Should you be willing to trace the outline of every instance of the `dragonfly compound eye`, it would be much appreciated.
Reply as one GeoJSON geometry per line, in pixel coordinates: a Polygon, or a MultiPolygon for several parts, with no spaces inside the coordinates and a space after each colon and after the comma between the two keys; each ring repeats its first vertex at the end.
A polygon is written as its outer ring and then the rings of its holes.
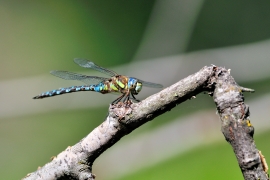
{"type": "Polygon", "coordinates": [[[136,84],[135,91],[137,94],[141,91],[142,87],[142,83],[138,82],[136,84]]]}

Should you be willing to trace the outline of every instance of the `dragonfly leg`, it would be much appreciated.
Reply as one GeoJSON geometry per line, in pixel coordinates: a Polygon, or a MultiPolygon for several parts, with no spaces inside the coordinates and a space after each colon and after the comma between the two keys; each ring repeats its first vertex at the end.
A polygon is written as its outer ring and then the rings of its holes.
{"type": "Polygon", "coordinates": [[[133,93],[127,92],[123,100],[124,105],[125,103],[125,108],[131,108],[132,110],[131,103],[132,105],[132,101],[130,99],[130,94],[131,94],[133,93]]]}
{"type": "Polygon", "coordinates": [[[140,102],[140,100],[136,99],[134,95],[131,93],[132,96],[135,101],[140,102]]]}
{"type": "Polygon", "coordinates": [[[112,102],[111,104],[117,104],[120,100],[121,102],[121,100],[125,95],[126,94],[122,94],[122,95],[112,102]]]}
{"type": "Polygon", "coordinates": [[[123,101],[124,103],[128,101],[129,99],[129,95],[130,97],[129,93],[130,95],[129,91],[128,93],[126,93],[123,99],[123,101]]]}
{"type": "Polygon", "coordinates": [[[123,103],[129,103],[130,101],[130,94],[131,94],[133,99],[138,102],[140,102],[140,100],[136,99],[133,94],[129,91],[127,92],[124,94],[123,94],[115,100],[111,103],[113,104],[116,104],[122,100],[123,103]]]}

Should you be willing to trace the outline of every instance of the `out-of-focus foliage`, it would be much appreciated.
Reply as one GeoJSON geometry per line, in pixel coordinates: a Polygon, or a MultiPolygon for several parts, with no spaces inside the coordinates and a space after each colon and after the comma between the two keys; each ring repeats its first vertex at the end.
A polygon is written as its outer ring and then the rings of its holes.
{"type": "MultiPolygon", "coordinates": [[[[227,1],[202,0],[186,1],[178,0],[174,1],[150,0],[126,1],[122,0],[114,1],[99,1],[91,0],[73,1],[69,0],[55,1],[18,1],[8,1],[0,0],[0,52],[1,56],[0,77],[0,147],[0,171],[2,179],[18,179],[48,162],[50,157],[56,155],[67,147],[74,144],[84,137],[106,117],[109,102],[114,96],[91,93],[74,93],[57,97],[34,101],[32,97],[44,91],[74,83],[51,77],[47,72],[54,69],[78,72],[86,70],[73,64],[72,59],[78,57],[90,59],[98,64],[129,75],[137,74],[140,78],[160,83],[167,86],[195,72],[203,66],[213,64],[232,68],[232,74],[240,84],[256,90],[256,94],[244,94],[248,102],[266,99],[270,89],[268,68],[270,67],[269,53],[270,21],[270,1],[227,1]]],[[[187,152],[180,151],[176,154],[170,155],[170,146],[164,154],[168,159],[139,171],[133,172],[135,163],[125,164],[125,169],[119,169],[115,176],[120,177],[125,173],[132,174],[119,179],[223,179],[238,179],[242,177],[231,149],[226,141],[216,143],[210,143],[201,147],[194,147],[183,141],[191,150],[187,152]]],[[[126,137],[103,154],[105,156],[112,152],[114,157],[118,148],[124,148],[135,139],[141,136],[154,136],[155,130],[165,128],[168,124],[187,119],[189,115],[208,109],[215,113],[214,104],[209,96],[201,94],[194,100],[188,101],[140,128],[126,137]]],[[[256,124],[269,109],[269,103],[265,102],[257,108],[251,107],[251,121],[255,127],[256,144],[266,157],[270,158],[268,141],[269,131],[269,123],[256,124]],[[266,133],[257,137],[257,126],[263,127],[266,133]],[[253,116],[254,112],[258,112],[258,116],[253,116]]],[[[114,179],[114,171],[126,156],[137,156],[138,152],[133,149],[126,154],[116,157],[117,161],[104,163],[100,168],[94,164],[93,173],[97,174],[97,179],[114,179]],[[113,168],[112,175],[106,172],[113,168]]],[[[186,131],[208,131],[209,124],[199,124],[195,127],[186,131]]],[[[139,150],[151,156],[150,144],[144,144],[139,150]]],[[[143,93],[148,89],[143,89],[139,99],[146,97],[143,93]]],[[[187,136],[185,140],[190,141],[192,137],[187,136]]],[[[165,142],[156,139],[161,145],[165,142]]],[[[168,142],[171,137],[165,137],[168,142]]],[[[136,166],[144,167],[142,163],[136,166]]],[[[148,94],[155,92],[151,90],[148,94]]]]}
{"type": "MultiPolygon", "coordinates": [[[[146,168],[138,172],[119,178],[119,180],[129,179],[130,180],[145,179],[149,180],[160,179],[200,179],[217,179],[221,180],[236,179],[242,179],[243,177],[238,165],[236,158],[232,158],[234,155],[232,148],[228,144],[222,143],[216,143],[211,145],[198,147],[191,151],[175,157],[171,158],[164,162],[157,164],[150,168],[146,168]]],[[[269,152],[268,139],[270,132],[261,134],[258,138],[256,136],[256,143],[263,151],[264,156],[270,156],[269,152]]]]}
{"type": "Polygon", "coordinates": [[[64,68],[75,69],[72,59],[76,57],[88,58],[107,66],[117,65],[121,63],[130,61],[140,41],[154,2],[153,0],[147,1],[135,1],[131,2],[125,1],[112,2],[88,1],[49,1],[1,1],[0,14],[1,29],[0,32],[1,43],[0,43],[2,59],[0,77],[1,79],[22,76],[36,75],[42,72],[48,72],[52,67],[57,68],[64,68]]]}
{"type": "Polygon", "coordinates": [[[268,8],[270,7],[270,2],[262,0],[256,1],[228,1],[224,0],[220,1],[210,0],[206,0],[200,12],[192,34],[187,51],[191,51],[198,50],[228,46],[237,45],[254,42],[270,38],[270,34],[268,30],[270,29],[270,21],[267,20],[270,16],[270,12],[268,8]]]}

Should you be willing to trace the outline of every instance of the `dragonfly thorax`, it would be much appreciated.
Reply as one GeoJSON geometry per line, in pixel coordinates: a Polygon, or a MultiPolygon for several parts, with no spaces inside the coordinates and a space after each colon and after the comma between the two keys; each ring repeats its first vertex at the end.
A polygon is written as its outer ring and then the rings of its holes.
{"type": "Polygon", "coordinates": [[[140,82],[135,78],[130,77],[128,81],[128,89],[130,89],[132,93],[132,94],[136,95],[141,91],[142,87],[142,83],[140,82]]]}

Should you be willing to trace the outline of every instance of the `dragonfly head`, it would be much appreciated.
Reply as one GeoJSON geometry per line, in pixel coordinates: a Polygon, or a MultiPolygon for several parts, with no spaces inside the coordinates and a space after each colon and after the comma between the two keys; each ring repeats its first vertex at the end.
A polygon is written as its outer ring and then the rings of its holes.
{"type": "Polygon", "coordinates": [[[131,90],[132,94],[136,95],[141,91],[142,87],[142,83],[140,82],[135,78],[129,78],[128,83],[128,88],[131,90]]]}
{"type": "Polygon", "coordinates": [[[142,87],[142,83],[141,82],[137,82],[136,85],[135,89],[135,93],[133,94],[137,94],[141,91],[142,87]]]}

